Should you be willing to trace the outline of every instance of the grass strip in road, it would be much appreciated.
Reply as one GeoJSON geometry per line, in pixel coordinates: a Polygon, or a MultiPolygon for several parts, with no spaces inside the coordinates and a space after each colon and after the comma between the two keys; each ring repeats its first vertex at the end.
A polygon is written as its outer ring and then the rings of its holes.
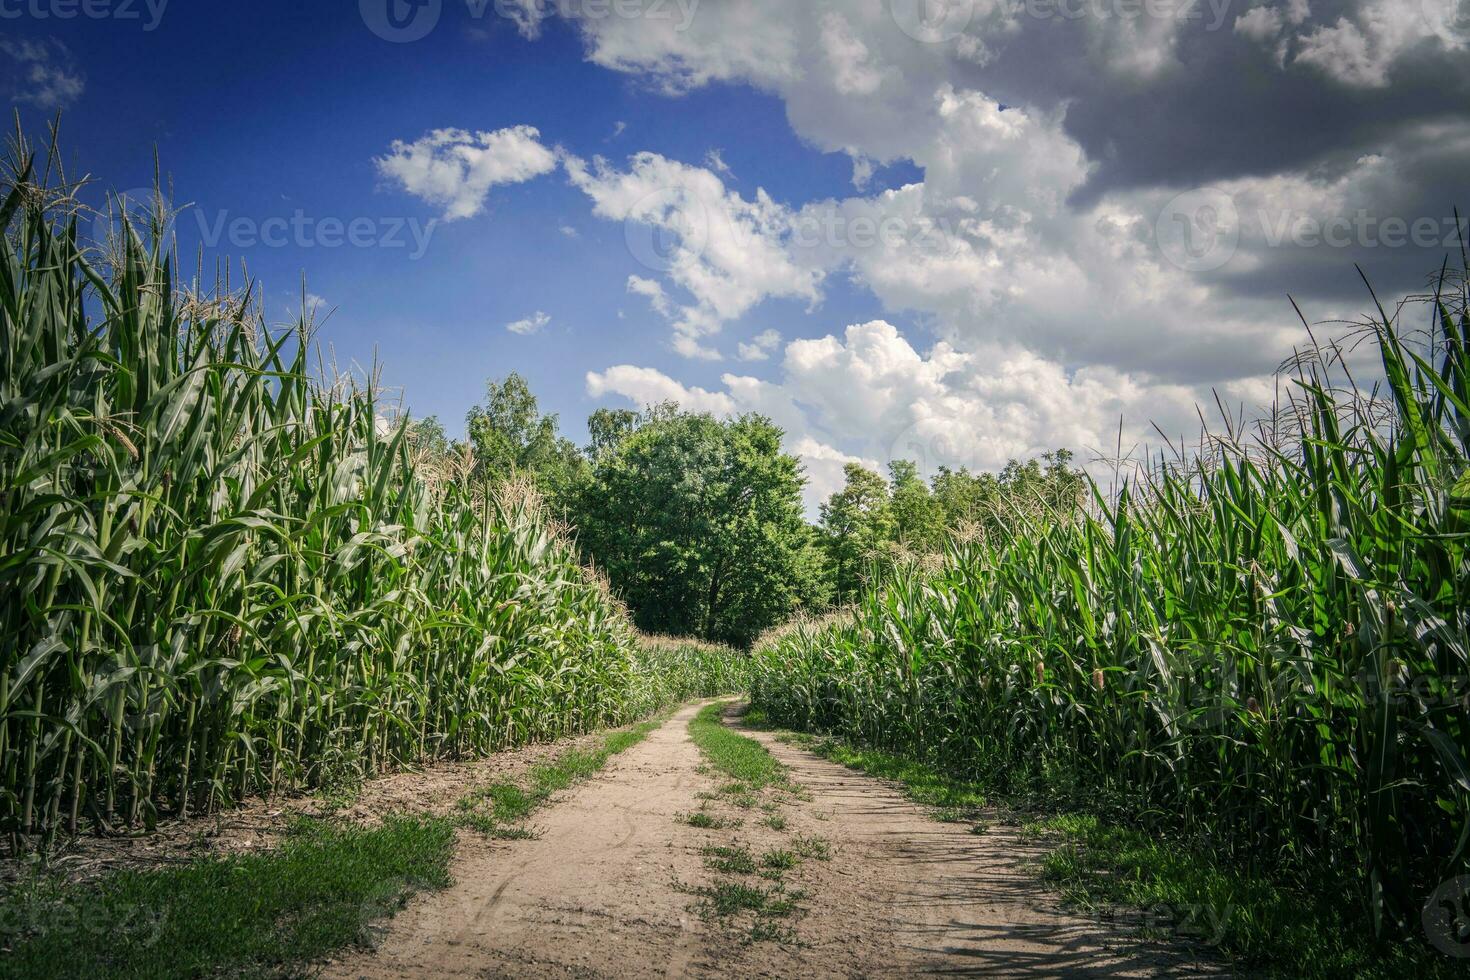
{"type": "MultiPolygon", "coordinates": [[[[737,918],[745,924],[747,942],[795,943],[797,934],[786,921],[804,912],[805,890],[787,888],[784,874],[798,867],[801,856],[815,856],[814,852],[768,851],[757,861],[746,846],[738,843],[703,847],[706,868],[723,878],[692,890],[700,900],[696,908],[702,916],[723,921],[737,918]],[[738,879],[758,874],[771,885],[752,884],[738,879]]],[[[720,720],[726,704],[718,701],[702,708],[688,724],[690,735],[710,768],[735,781],[705,797],[744,809],[753,809],[767,790],[783,793],[798,793],[784,766],[759,742],[724,726],[720,720]]],[[[739,821],[700,810],[681,819],[697,828],[722,829],[741,826],[739,821]]],[[[775,830],[786,822],[773,812],[765,820],[775,830]]],[[[822,859],[830,855],[830,846],[822,841],[822,859]]]]}
{"type": "Polygon", "coordinates": [[[458,801],[456,819],[459,824],[500,839],[522,839],[534,836],[534,832],[520,825],[536,810],[547,803],[555,793],[580,783],[603,769],[612,757],[635,746],[664,723],[666,715],[603,736],[594,748],[572,748],[561,753],[552,762],[537,764],[531,768],[526,782],[497,781],[477,788],[458,801]]]}
{"type": "Polygon", "coordinates": [[[743,784],[745,791],[755,793],[769,786],[786,789],[791,788],[784,767],[757,741],[731,730],[723,725],[720,720],[725,704],[718,702],[706,706],[697,713],[687,726],[691,737],[710,765],[743,784]]]}
{"type": "Polygon", "coordinates": [[[178,978],[208,976],[265,977],[300,975],[299,965],[368,937],[373,922],[396,911],[414,892],[448,886],[454,827],[445,819],[390,819],[377,829],[344,827],[316,821],[299,821],[280,847],[264,853],[199,859],[180,867],[140,872],[120,871],[93,882],[70,884],[39,877],[11,887],[0,898],[0,978],[178,978]]]}

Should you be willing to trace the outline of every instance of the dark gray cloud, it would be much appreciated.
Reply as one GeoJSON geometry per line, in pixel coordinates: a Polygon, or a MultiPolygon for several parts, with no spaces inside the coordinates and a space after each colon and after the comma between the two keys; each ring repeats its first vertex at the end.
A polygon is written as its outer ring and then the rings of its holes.
{"type": "MultiPolygon", "coordinates": [[[[1470,45],[1460,42],[1470,3],[1312,1],[1298,24],[1290,23],[1293,4],[1264,4],[1256,16],[1244,2],[1212,8],[1202,0],[1198,19],[1161,32],[1144,20],[1133,27],[1093,15],[1073,20],[1012,17],[1019,29],[1007,37],[977,22],[970,31],[984,40],[989,57],[980,65],[954,58],[960,78],[1004,103],[1065,111],[1064,131],[1082,147],[1093,169],[1069,196],[1069,206],[1084,211],[1121,192],[1187,188],[1298,173],[1325,187],[1351,180],[1365,158],[1384,157],[1383,173],[1343,189],[1339,201],[1307,201],[1287,187],[1275,201],[1247,193],[1240,198],[1241,238],[1229,263],[1196,275],[1226,293],[1259,298],[1291,295],[1335,304],[1365,295],[1353,264],[1363,264],[1389,292],[1413,288],[1456,246],[1454,209],[1470,210],[1470,45]],[[1128,47],[1106,42],[1136,34],[1135,55],[1152,40],[1158,66],[1149,71],[1127,71],[1128,47]],[[1278,31],[1236,29],[1237,20],[1247,15],[1278,31]],[[1312,50],[1333,42],[1343,49],[1317,57],[1312,50]]],[[[1111,0],[1102,0],[1093,11],[1117,10],[1111,0]]]]}
{"type": "Polygon", "coordinates": [[[1143,187],[1186,187],[1213,180],[1268,175],[1287,169],[1332,165],[1341,158],[1379,150],[1407,130],[1427,123],[1470,120],[1470,47],[1454,52],[1432,38],[1421,39],[1391,64],[1388,85],[1372,88],[1348,85],[1307,64],[1278,65],[1274,54],[1250,39],[1224,29],[1211,32],[1199,25],[1182,27],[1176,50],[1179,63],[1147,79],[1111,79],[1088,54],[1085,25],[1028,23],[1020,36],[1006,43],[988,65],[966,71],[973,83],[1004,103],[1066,107],[1065,131],[1080,143],[1098,168],[1072,199],[1077,206],[1089,206],[1110,191],[1143,187]]]}

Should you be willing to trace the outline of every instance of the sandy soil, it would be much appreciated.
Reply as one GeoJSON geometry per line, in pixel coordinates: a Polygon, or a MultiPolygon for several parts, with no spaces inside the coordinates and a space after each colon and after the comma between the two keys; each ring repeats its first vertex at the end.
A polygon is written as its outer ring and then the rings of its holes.
{"type": "Polygon", "coordinates": [[[696,708],[690,707],[534,818],[537,838],[501,843],[466,834],[452,868],[457,884],[443,892],[422,896],[383,928],[375,948],[323,964],[324,975],[335,978],[462,977],[874,976],[930,972],[1019,977],[1224,975],[1180,944],[1160,945],[1131,940],[1105,923],[1064,912],[1026,869],[1040,847],[1000,824],[977,836],[968,825],[939,823],[888,786],[752,731],[791,771],[802,793],[769,792],[744,806],[715,792],[724,780],[704,770],[686,727],[696,708]],[[778,922],[775,938],[753,938],[750,918],[714,916],[699,890],[732,878],[707,869],[703,848],[740,845],[754,855],[815,840],[830,845],[830,860],[805,859],[783,883],[801,908],[778,922]],[[678,816],[703,808],[737,826],[694,828],[678,816]],[[761,803],[786,821],[781,830],[770,827],[761,803]]]}

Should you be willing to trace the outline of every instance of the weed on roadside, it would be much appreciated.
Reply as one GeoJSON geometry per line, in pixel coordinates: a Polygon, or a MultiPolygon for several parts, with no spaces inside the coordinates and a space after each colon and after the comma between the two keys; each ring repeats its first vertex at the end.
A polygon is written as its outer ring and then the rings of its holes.
{"type": "Polygon", "coordinates": [[[762,856],[761,861],[762,866],[769,869],[785,870],[796,867],[799,863],[800,859],[799,855],[792,851],[779,849],[765,852],[762,856]]]}
{"type": "Polygon", "coordinates": [[[792,845],[794,850],[800,857],[825,861],[831,860],[831,845],[827,839],[817,836],[798,836],[793,838],[792,845]]]}
{"type": "Polygon", "coordinates": [[[701,853],[706,859],[706,866],[717,872],[728,874],[750,874],[755,872],[756,866],[754,859],[745,847],[737,845],[735,846],[714,846],[702,848],[701,853]]]}
{"type": "Polygon", "coordinates": [[[372,830],[316,820],[299,820],[278,848],[258,853],[200,858],[180,866],[144,871],[118,871],[93,881],[73,885],[41,877],[0,890],[5,931],[0,976],[40,980],[82,977],[188,978],[192,977],[297,976],[300,964],[355,942],[371,942],[381,928],[376,921],[397,911],[413,893],[447,887],[455,831],[449,820],[392,818],[372,830]]]}
{"type": "Polygon", "coordinates": [[[676,820],[695,828],[719,830],[737,828],[742,824],[739,820],[719,816],[704,810],[700,810],[689,813],[676,815],[676,820]]]}

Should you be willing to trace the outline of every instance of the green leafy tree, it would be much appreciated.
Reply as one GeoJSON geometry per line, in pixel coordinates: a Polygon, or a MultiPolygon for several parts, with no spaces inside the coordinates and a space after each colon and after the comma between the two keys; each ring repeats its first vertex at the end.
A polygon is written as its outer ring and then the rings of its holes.
{"type": "Polygon", "coordinates": [[[475,460],[474,478],[493,480],[519,475],[530,476],[549,497],[559,497],[574,482],[585,463],[575,446],[559,434],[558,416],[541,414],[536,398],[521,375],[513,372],[502,381],[491,379],[487,384],[486,402],[471,409],[467,416],[468,438],[475,460]]]}
{"type": "Polygon", "coordinates": [[[945,533],[944,513],[939,501],[920,475],[916,463],[906,460],[897,460],[890,463],[890,489],[894,539],[903,548],[916,552],[930,552],[939,550],[943,544],[945,533]]]}
{"type": "Polygon", "coordinates": [[[655,407],[630,427],[621,419],[603,419],[593,433],[604,441],[570,508],[582,548],[607,574],[642,630],[701,637],[743,646],[802,607],[819,605],[824,601],[810,534],[802,518],[800,494],[804,482],[797,459],[781,452],[782,431],[763,417],[752,415],[722,422],[709,415],[682,413],[667,405],[655,407]],[[610,432],[620,434],[615,442],[602,437],[610,432]]]}
{"type": "Polygon", "coordinates": [[[1000,484],[993,473],[972,473],[963,467],[955,471],[943,466],[932,482],[932,494],[940,509],[945,529],[952,531],[962,526],[984,524],[991,518],[999,505],[1000,484]]]}
{"type": "Polygon", "coordinates": [[[629,435],[636,430],[641,422],[641,417],[638,412],[626,409],[610,409],[603,408],[595,410],[588,419],[589,441],[587,455],[594,460],[604,452],[617,446],[629,435]]]}
{"type": "Polygon", "coordinates": [[[1061,449],[1023,463],[1012,459],[999,475],[987,473],[972,474],[965,469],[954,470],[942,469],[933,482],[932,493],[942,514],[944,526],[951,531],[966,525],[974,526],[991,535],[1005,535],[1034,522],[1069,521],[1075,518],[1083,502],[1086,484],[1083,474],[1072,466],[1074,456],[1069,450],[1061,449]]]}
{"type": "Polygon", "coordinates": [[[855,463],[848,463],[844,470],[846,482],[843,489],[833,494],[820,508],[821,526],[825,551],[828,557],[835,601],[839,604],[854,599],[859,594],[865,568],[886,551],[894,530],[891,500],[887,484],[880,475],[855,463]]]}
{"type": "Polygon", "coordinates": [[[407,425],[407,439],[413,448],[425,454],[435,457],[448,455],[453,446],[442,424],[437,416],[429,416],[421,420],[410,420],[407,425]]]}

